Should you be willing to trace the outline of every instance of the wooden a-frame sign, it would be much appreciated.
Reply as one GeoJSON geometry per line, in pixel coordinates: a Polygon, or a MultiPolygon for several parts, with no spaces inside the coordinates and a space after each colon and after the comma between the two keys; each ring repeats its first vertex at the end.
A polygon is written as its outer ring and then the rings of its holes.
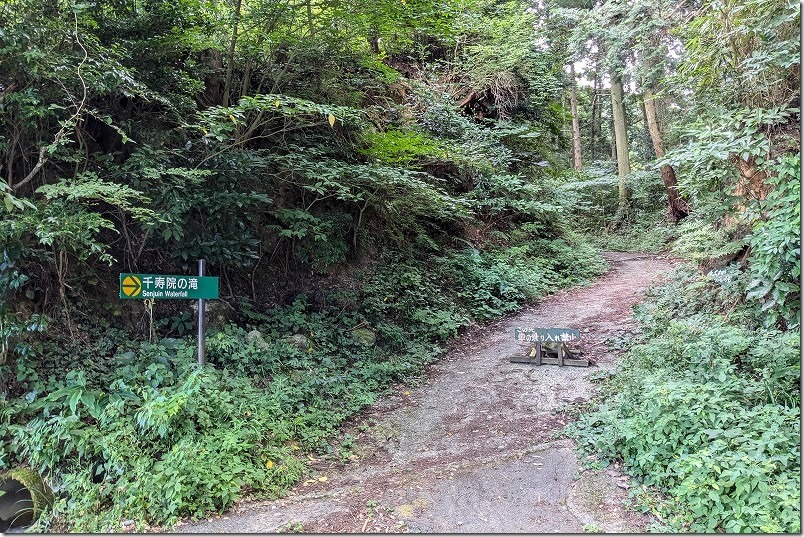
{"type": "Polygon", "coordinates": [[[517,328],[515,332],[516,342],[532,344],[530,352],[524,356],[515,355],[509,358],[510,362],[538,365],[551,365],[589,367],[589,360],[585,358],[580,358],[580,351],[573,351],[567,346],[567,342],[580,340],[580,331],[575,329],[555,328],[544,328],[525,329],[517,328]]]}

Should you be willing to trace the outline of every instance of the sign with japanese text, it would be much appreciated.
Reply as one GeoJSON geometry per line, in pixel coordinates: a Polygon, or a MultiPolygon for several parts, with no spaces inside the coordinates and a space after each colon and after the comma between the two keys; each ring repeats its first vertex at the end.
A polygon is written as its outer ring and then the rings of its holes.
{"type": "Polygon", "coordinates": [[[120,298],[125,299],[219,299],[219,277],[209,277],[174,275],[136,274],[120,273],[120,298]]]}
{"type": "Polygon", "coordinates": [[[515,331],[515,338],[517,342],[524,343],[567,342],[575,341],[580,339],[580,331],[576,329],[564,328],[535,328],[529,329],[517,328],[515,331]]]}

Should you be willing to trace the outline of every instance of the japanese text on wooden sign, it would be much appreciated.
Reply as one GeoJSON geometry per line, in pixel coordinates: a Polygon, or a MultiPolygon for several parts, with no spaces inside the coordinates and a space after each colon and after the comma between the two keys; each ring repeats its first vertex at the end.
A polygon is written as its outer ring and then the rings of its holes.
{"type": "Polygon", "coordinates": [[[576,329],[564,328],[535,328],[529,329],[517,328],[515,331],[515,338],[517,342],[524,343],[564,342],[576,341],[580,339],[580,331],[576,329]]]}
{"type": "Polygon", "coordinates": [[[219,299],[219,286],[218,277],[212,277],[173,275],[138,274],[120,273],[120,299],[219,299]]]}

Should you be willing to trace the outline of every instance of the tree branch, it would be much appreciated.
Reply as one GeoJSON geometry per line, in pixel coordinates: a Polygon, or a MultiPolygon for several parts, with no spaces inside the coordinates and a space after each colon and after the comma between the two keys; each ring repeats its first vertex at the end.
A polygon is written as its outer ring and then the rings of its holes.
{"type": "Polygon", "coordinates": [[[56,133],[53,143],[40,149],[37,163],[31,171],[26,176],[24,179],[12,187],[15,192],[33,179],[49,159],[46,155],[48,149],[57,147],[67,132],[67,127],[71,124],[75,124],[83,109],[86,103],[88,91],[86,83],[81,73],[81,69],[88,58],[88,52],[79,38],[78,31],[78,22],[77,13],[74,12],[74,32],[76,41],[83,51],[84,55],[77,68],[77,74],[82,85],[83,92],[81,101],[78,105],[75,112],[64,124],[60,130],[56,133]]]}

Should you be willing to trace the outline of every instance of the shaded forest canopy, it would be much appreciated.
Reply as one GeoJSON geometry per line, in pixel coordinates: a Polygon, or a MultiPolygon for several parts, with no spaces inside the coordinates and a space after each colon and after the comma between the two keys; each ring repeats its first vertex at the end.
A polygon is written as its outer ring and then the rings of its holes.
{"type": "MultiPolygon", "coordinates": [[[[766,329],[791,345],[800,328],[800,66],[798,5],[780,0],[681,2],[550,0],[539,2],[475,0],[301,1],[246,0],[112,1],[6,0],[0,6],[0,432],[0,467],[29,466],[39,471],[58,493],[36,527],[105,532],[132,518],[140,528],[224,510],[241,496],[279,496],[304,473],[304,451],[331,452],[338,425],[370,403],[394,382],[415,377],[462,331],[566,286],[586,282],[605,271],[598,247],[673,251],[725,286],[698,305],[678,287],[670,312],[705,311],[701,331],[716,340],[721,329],[735,337],[723,370],[766,387],[752,404],[782,405],[787,420],[800,401],[792,352],[743,359],[745,331],[766,329]],[[210,304],[209,367],[198,370],[193,364],[195,311],[189,301],[119,301],[118,273],[192,274],[200,257],[221,281],[221,299],[210,304]]],[[[732,510],[707,517],[697,507],[678,519],[676,530],[795,531],[778,501],[757,525],[729,525],[732,510]]],[[[769,474],[786,494],[799,459],[784,461],[769,474]]],[[[659,339],[666,319],[653,311],[644,332],[659,339]]],[[[624,441],[623,451],[610,455],[627,459],[638,449],[624,441]]]]}

